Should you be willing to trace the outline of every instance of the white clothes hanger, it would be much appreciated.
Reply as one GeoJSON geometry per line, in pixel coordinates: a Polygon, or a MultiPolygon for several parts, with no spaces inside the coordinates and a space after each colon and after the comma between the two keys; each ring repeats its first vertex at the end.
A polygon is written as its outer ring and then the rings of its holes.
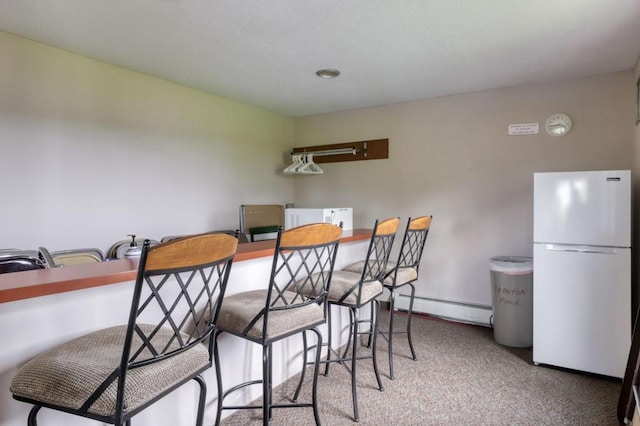
{"type": "Polygon", "coordinates": [[[304,155],[304,161],[301,167],[297,168],[297,173],[302,174],[323,174],[323,170],[313,161],[313,153],[308,153],[304,155]]]}
{"type": "Polygon", "coordinates": [[[299,167],[303,165],[304,164],[302,160],[302,155],[295,154],[291,154],[292,164],[287,167],[283,170],[284,173],[289,174],[296,174],[299,167]]]}
{"type": "MultiPolygon", "coordinates": [[[[317,155],[335,155],[350,154],[355,155],[358,150],[354,147],[350,148],[343,148],[322,150],[311,152],[297,153],[291,152],[291,159],[292,163],[282,171],[286,174],[323,174],[324,172],[320,166],[313,161],[314,154],[317,155]]],[[[365,151],[366,149],[366,142],[365,144],[365,151]]]]}

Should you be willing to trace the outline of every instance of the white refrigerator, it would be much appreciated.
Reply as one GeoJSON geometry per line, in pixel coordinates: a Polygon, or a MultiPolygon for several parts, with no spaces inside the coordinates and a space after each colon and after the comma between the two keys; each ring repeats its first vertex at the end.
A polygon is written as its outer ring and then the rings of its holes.
{"type": "Polygon", "coordinates": [[[620,378],[624,375],[632,335],[631,292],[631,175],[629,170],[615,171],[534,173],[534,219],[533,332],[533,360],[535,364],[544,364],[620,378]]]}

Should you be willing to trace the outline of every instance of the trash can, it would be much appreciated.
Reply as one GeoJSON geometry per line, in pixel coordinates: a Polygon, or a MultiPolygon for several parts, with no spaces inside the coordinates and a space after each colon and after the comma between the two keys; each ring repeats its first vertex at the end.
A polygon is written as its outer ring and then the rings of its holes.
{"type": "Polygon", "coordinates": [[[492,304],[493,310],[492,323],[494,334],[494,339],[497,343],[507,346],[524,348],[533,346],[533,259],[529,257],[504,256],[490,258],[490,268],[492,291],[492,304]]]}

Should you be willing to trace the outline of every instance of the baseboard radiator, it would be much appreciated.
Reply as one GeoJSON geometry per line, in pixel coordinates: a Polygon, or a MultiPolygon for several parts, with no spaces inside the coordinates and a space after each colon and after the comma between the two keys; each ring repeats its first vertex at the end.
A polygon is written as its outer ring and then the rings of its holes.
{"type": "MultiPolygon", "coordinates": [[[[459,302],[454,302],[415,296],[414,301],[413,312],[428,314],[437,317],[454,321],[465,323],[485,326],[489,327],[493,311],[491,306],[459,302]]],[[[395,308],[401,311],[408,311],[409,305],[410,297],[402,294],[396,297],[395,308]]]]}

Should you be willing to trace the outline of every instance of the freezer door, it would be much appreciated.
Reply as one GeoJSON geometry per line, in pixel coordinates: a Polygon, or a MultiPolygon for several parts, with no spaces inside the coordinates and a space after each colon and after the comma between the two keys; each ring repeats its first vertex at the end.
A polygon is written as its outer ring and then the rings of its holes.
{"type": "Polygon", "coordinates": [[[533,362],[541,364],[546,364],[615,377],[622,378],[625,370],[631,339],[631,286],[630,249],[608,248],[604,253],[598,253],[596,248],[579,247],[574,250],[556,245],[534,244],[534,300],[533,362]]]}
{"type": "Polygon", "coordinates": [[[631,247],[631,181],[630,171],[620,171],[571,172],[551,173],[534,173],[534,242],[625,247],[631,247]]]}

